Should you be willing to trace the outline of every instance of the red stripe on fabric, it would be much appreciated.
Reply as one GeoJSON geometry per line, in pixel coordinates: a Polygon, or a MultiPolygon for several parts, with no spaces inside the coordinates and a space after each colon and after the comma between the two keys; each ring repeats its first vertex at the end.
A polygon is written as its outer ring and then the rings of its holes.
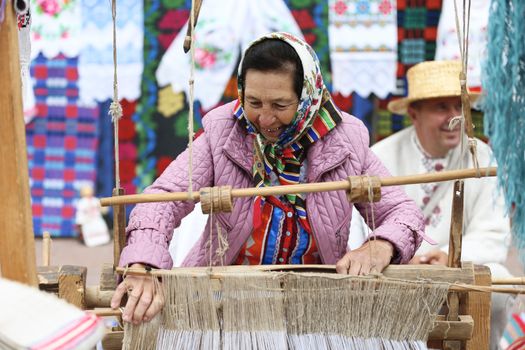
{"type": "Polygon", "coordinates": [[[262,217],[261,219],[262,211],[261,205],[262,201],[262,197],[256,197],[254,204],[253,219],[253,223],[254,229],[256,229],[260,227],[262,222],[262,217]]]}
{"type": "Polygon", "coordinates": [[[507,349],[508,350],[524,350],[525,348],[525,337],[521,337],[513,342],[507,349]]]}
{"type": "Polygon", "coordinates": [[[330,131],[327,126],[324,122],[320,116],[318,116],[315,120],[312,126],[312,128],[319,136],[319,138],[323,137],[325,135],[330,131]]]}
{"type": "Polygon", "coordinates": [[[95,315],[86,314],[76,322],[62,330],[52,338],[44,342],[45,343],[35,345],[30,349],[39,350],[53,349],[54,350],[67,349],[71,348],[71,345],[76,345],[84,338],[86,338],[86,334],[92,333],[97,326],[99,318],[95,315]]]}
{"type": "Polygon", "coordinates": [[[523,332],[525,333],[525,323],[523,319],[521,318],[519,314],[515,314],[512,316],[516,322],[520,327],[523,332]]]}
{"type": "Polygon", "coordinates": [[[306,217],[305,219],[301,219],[301,222],[303,227],[310,235],[312,234],[312,230],[308,220],[306,217]]]}

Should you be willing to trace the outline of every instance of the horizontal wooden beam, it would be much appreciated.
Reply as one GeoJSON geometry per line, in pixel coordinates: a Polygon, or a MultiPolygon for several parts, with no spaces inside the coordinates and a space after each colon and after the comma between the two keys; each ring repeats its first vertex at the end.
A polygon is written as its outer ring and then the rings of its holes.
{"type": "Polygon", "coordinates": [[[101,291],[98,286],[87,286],[85,293],[85,304],[87,309],[101,308],[105,308],[110,306],[110,302],[112,297],[113,297],[114,291],[101,291]]]}
{"type": "MultiPolygon", "coordinates": [[[[445,266],[431,265],[389,265],[382,273],[382,275],[389,278],[409,280],[427,280],[435,282],[441,282],[471,284],[474,280],[473,267],[472,263],[468,262],[464,262],[462,268],[449,268],[445,266]]],[[[241,265],[233,265],[224,267],[213,267],[211,270],[211,278],[218,278],[227,273],[244,273],[266,271],[286,271],[318,273],[335,273],[335,265],[257,265],[253,266],[241,265]]],[[[209,273],[209,267],[190,267],[188,268],[176,268],[172,270],[153,270],[149,272],[143,269],[133,269],[117,268],[116,271],[121,274],[142,275],[150,273],[155,275],[184,274],[198,274],[209,273]]]]}
{"type": "MultiPolygon", "coordinates": [[[[339,181],[303,184],[250,188],[235,188],[231,190],[231,198],[245,197],[279,195],[298,193],[307,193],[331,191],[344,190],[350,190],[352,187],[351,182],[347,180],[339,181]]],[[[379,179],[382,186],[388,186],[412,184],[440,182],[468,178],[492,176],[496,176],[497,168],[492,167],[488,168],[470,169],[443,171],[437,173],[433,173],[383,178],[379,179]]],[[[143,203],[150,202],[193,201],[200,201],[200,194],[197,190],[191,193],[187,192],[171,192],[152,194],[138,194],[101,198],[100,202],[102,206],[143,203]]]]}

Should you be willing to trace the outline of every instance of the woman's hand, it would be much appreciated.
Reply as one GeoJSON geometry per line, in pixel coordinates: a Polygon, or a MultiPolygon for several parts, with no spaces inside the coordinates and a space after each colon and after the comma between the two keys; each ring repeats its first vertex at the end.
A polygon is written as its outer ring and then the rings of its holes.
{"type": "MultiPolygon", "coordinates": [[[[128,294],[127,302],[122,315],[123,322],[131,322],[136,325],[142,322],[148,322],[161,310],[164,304],[164,299],[161,290],[154,291],[154,283],[151,276],[134,276],[128,275],[117,287],[111,301],[111,308],[115,309],[119,307],[124,294],[128,294]]],[[[146,268],[141,264],[132,264],[130,268],[146,268]]]]}
{"type": "Polygon", "coordinates": [[[426,253],[426,254],[414,256],[410,261],[409,264],[422,264],[443,265],[447,265],[448,261],[448,254],[440,250],[436,249],[426,253]]]}
{"type": "Polygon", "coordinates": [[[390,242],[383,240],[371,240],[362,245],[360,248],[347,252],[345,256],[337,262],[336,269],[337,273],[355,275],[366,275],[372,272],[381,272],[389,265],[394,253],[394,247],[390,242]]]}

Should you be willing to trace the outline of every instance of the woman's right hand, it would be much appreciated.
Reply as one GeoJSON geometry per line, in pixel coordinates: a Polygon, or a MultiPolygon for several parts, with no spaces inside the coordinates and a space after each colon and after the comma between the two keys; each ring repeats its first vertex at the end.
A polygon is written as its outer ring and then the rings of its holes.
{"type": "MultiPolygon", "coordinates": [[[[117,287],[111,301],[111,308],[116,309],[120,306],[122,298],[127,292],[128,296],[127,301],[122,316],[123,321],[127,322],[131,322],[136,325],[142,322],[148,322],[161,310],[164,304],[164,298],[160,289],[155,290],[153,279],[149,276],[136,276],[128,275],[117,287]]],[[[141,264],[133,264],[129,268],[146,268],[141,264]]]]}

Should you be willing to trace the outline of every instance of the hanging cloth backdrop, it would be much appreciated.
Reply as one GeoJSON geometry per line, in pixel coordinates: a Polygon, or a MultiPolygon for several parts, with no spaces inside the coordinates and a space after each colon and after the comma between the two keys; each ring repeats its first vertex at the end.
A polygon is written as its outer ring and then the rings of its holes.
{"type": "MultiPolygon", "coordinates": [[[[85,103],[102,102],[113,97],[113,60],[111,2],[107,0],[83,0],[81,5],[82,21],[82,41],[79,59],[79,79],[80,101],[85,103]]],[[[142,0],[127,0],[117,2],[117,14],[116,18],[117,32],[118,86],[119,98],[134,100],[140,96],[140,86],[143,68],[143,30],[144,24],[142,0]]]]}
{"type": "Polygon", "coordinates": [[[60,52],[68,57],[74,57],[78,56],[81,46],[80,29],[81,18],[80,5],[80,0],[57,0],[53,1],[31,0],[32,21],[31,36],[32,49],[31,54],[32,60],[41,53],[48,58],[55,58],[60,52]]]}
{"type": "Polygon", "coordinates": [[[348,97],[354,91],[366,99],[372,93],[381,98],[385,98],[396,90],[397,48],[397,32],[396,1],[390,0],[357,1],[353,0],[329,0],[329,33],[330,53],[333,78],[333,91],[348,97]]]}
{"type": "MultiPolygon", "coordinates": [[[[489,10],[490,0],[477,0],[471,2],[469,41],[468,42],[468,61],[467,82],[471,90],[479,90],[481,86],[481,63],[486,56],[487,34],[487,30],[489,15],[489,10]]],[[[455,19],[454,1],[456,2],[461,27],[463,15],[463,10],[462,1],[454,0],[444,0],[443,2],[442,13],[439,21],[436,44],[437,44],[435,60],[460,60],[459,47],[455,19]]]]}
{"type": "MultiPolygon", "coordinates": [[[[135,146],[137,156],[134,163],[132,159],[127,160],[130,167],[134,164],[134,171],[125,172],[134,178],[128,182],[121,179],[124,188],[140,191],[150,184],[180,152],[186,149],[188,140],[187,128],[188,118],[188,106],[182,90],[177,94],[171,95],[171,101],[177,102],[168,104],[169,108],[159,111],[159,104],[165,107],[161,101],[161,95],[172,90],[170,86],[160,88],[156,78],[156,73],[161,59],[179,33],[186,33],[183,28],[189,17],[189,2],[170,2],[159,0],[151,0],[144,3],[144,47],[144,58],[144,71],[141,86],[141,96],[136,105],[136,112],[132,113],[131,120],[137,127],[133,136],[129,139],[135,146]],[[182,108],[179,101],[183,101],[182,108]]],[[[291,12],[296,22],[300,27],[306,40],[314,49],[318,55],[326,84],[330,83],[328,35],[327,29],[328,15],[328,4],[326,0],[303,1],[286,0],[287,11],[291,12]]],[[[237,96],[236,71],[233,67],[219,103],[233,101],[237,96]]],[[[200,123],[199,113],[201,109],[198,101],[195,103],[195,123],[200,123]]],[[[121,176],[125,173],[122,169],[121,176]]],[[[184,86],[188,85],[186,80],[184,86]]]]}
{"type": "Polygon", "coordinates": [[[40,54],[31,64],[31,75],[35,77],[35,89],[37,113],[33,120],[26,126],[27,151],[30,180],[34,233],[40,237],[44,231],[50,232],[53,236],[70,237],[76,236],[75,227],[75,203],[78,197],[78,190],[85,186],[94,187],[98,130],[98,108],[84,108],[78,106],[78,86],[77,58],[66,58],[61,55],[53,59],[47,59],[40,54]]]}
{"type": "Polygon", "coordinates": [[[485,95],[483,106],[486,132],[489,137],[498,165],[498,182],[504,192],[507,205],[511,214],[513,238],[518,248],[522,250],[520,257],[525,264],[525,255],[523,251],[525,247],[525,197],[524,193],[525,183],[525,115],[525,23],[523,19],[525,15],[525,2],[521,0],[492,0],[490,10],[491,14],[489,23],[488,44],[488,57],[483,69],[483,88],[485,95]]]}
{"type": "Polygon", "coordinates": [[[31,120],[36,113],[35,100],[32,83],[29,70],[31,50],[30,32],[31,30],[31,12],[29,6],[29,2],[22,2],[25,6],[24,11],[19,11],[18,5],[16,8],[17,10],[17,18],[19,34],[18,36],[19,40],[19,51],[22,87],[22,94],[24,118],[26,124],[31,120]]]}
{"type": "MultiPolygon", "coordinates": [[[[195,32],[195,100],[200,101],[202,108],[208,110],[217,105],[238,62],[240,52],[246,48],[251,41],[263,34],[276,31],[285,31],[302,38],[302,33],[285,3],[281,0],[246,0],[242,1],[229,0],[225,1],[204,1],[200,13],[195,32]]],[[[172,89],[177,93],[183,91],[189,96],[189,88],[190,56],[181,49],[186,33],[187,23],[179,33],[162,59],[156,72],[156,76],[159,86],[171,85],[172,89]]]]}
{"type": "Polygon", "coordinates": [[[410,1],[399,1],[397,9],[398,13],[398,65],[397,76],[399,80],[398,85],[403,95],[406,95],[406,71],[411,67],[416,64],[424,61],[433,60],[435,56],[436,44],[437,28],[440,16],[442,0],[412,0],[410,1]]]}

